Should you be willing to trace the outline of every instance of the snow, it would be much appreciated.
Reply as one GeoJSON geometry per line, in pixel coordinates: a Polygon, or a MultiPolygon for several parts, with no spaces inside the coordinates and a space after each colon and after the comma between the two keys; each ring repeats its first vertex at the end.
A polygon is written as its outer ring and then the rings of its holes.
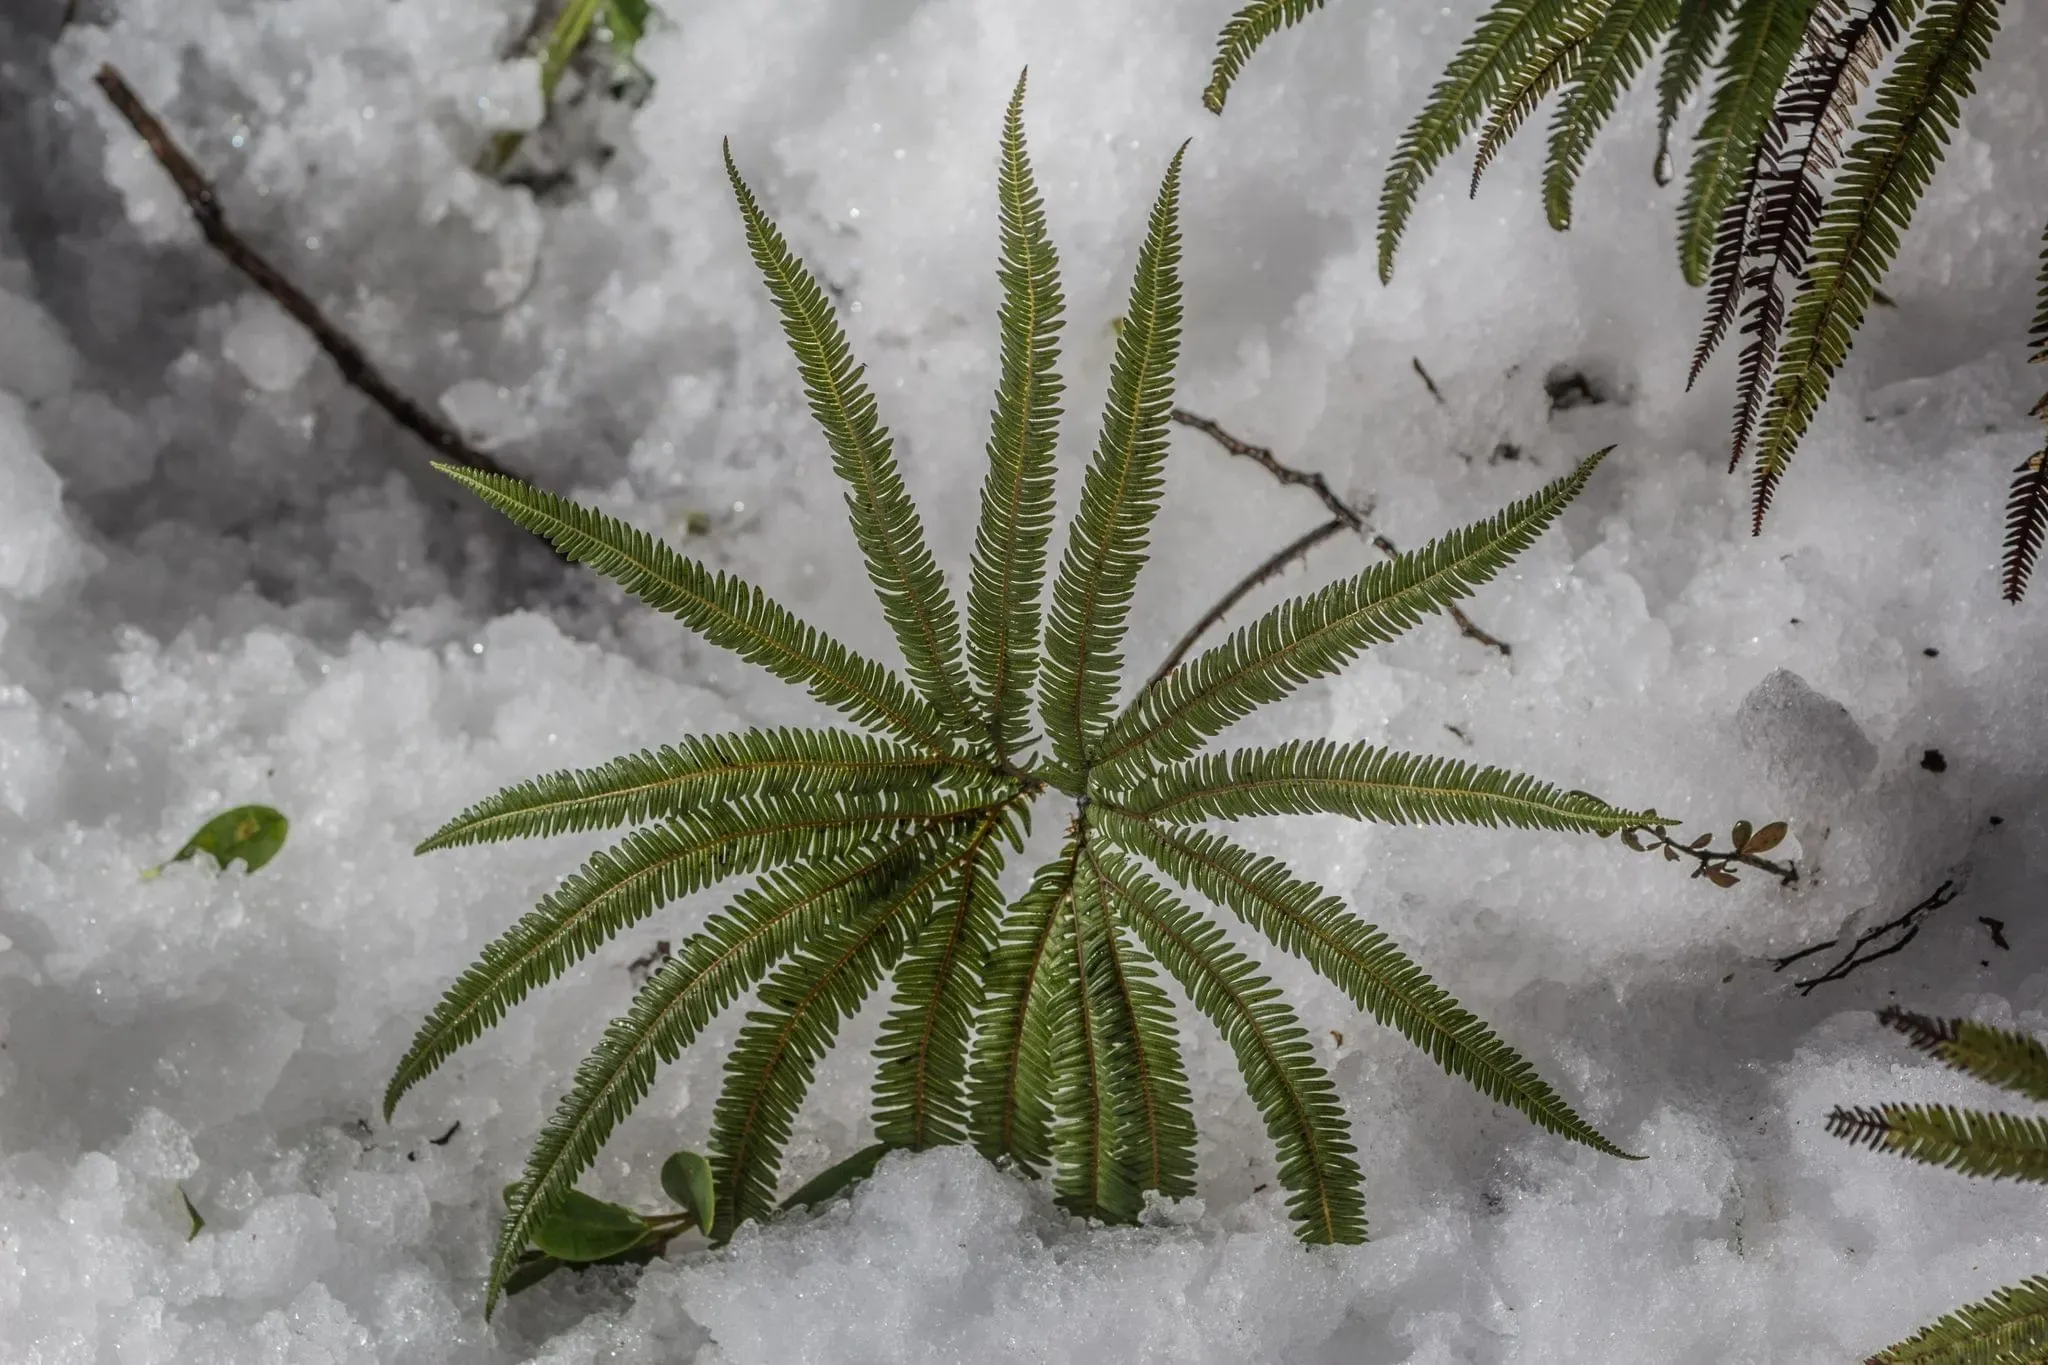
{"type": "MultiPolygon", "coordinates": [[[[1998,602],[1994,555],[2006,472],[2041,440],[2021,345],[2048,166],[2037,83],[2048,15],[2017,5],[1958,141],[1851,362],[1756,539],[1746,536],[1745,484],[1721,473],[1729,363],[1681,391],[1698,306],[1667,254],[1674,190],[1650,184],[1654,116],[1639,90],[1592,157],[1572,234],[1542,228],[1533,130],[1468,204],[1454,164],[1426,192],[1389,288],[1374,279],[1373,204],[1391,142],[1480,6],[1350,0],[1259,56],[1219,122],[1196,102],[1224,4],[860,0],[694,4],[646,37],[647,105],[588,99],[534,142],[574,177],[539,199],[469,171],[493,132],[532,124],[531,65],[502,60],[530,16],[515,0],[285,1],[259,6],[93,0],[58,40],[50,4],[0,16],[0,647],[0,1359],[43,1362],[1264,1361],[1841,1361],[2048,1263],[2033,1199],[1853,1150],[1820,1130],[1834,1103],[1986,1097],[1874,1027],[1883,1002],[2048,1028],[2043,608],[1998,602]],[[772,312],[748,264],[717,151],[722,136],[805,257],[836,286],[942,560],[962,583],[994,376],[994,134],[1016,70],[1031,64],[1030,136],[1069,291],[1066,499],[1076,493],[1137,237],[1164,161],[1187,135],[1185,404],[1327,475],[1403,546],[1495,509],[1601,444],[1619,447],[1563,522],[1470,607],[1509,659],[1435,622],[1243,728],[1247,739],[1320,734],[1486,758],[1724,832],[1736,818],[1789,820],[1797,888],[1754,873],[1726,892],[1613,842],[1520,832],[1261,823],[1245,836],[1351,896],[1644,1162],[1572,1149],[1488,1105],[1287,960],[1265,957],[1301,1006],[1355,1119],[1375,1240],[1361,1248],[1304,1251],[1287,1230],[1262,1127],[1219,1040],[1194,1023],[1185,1036],[1202,1133],[1202,1194],[1131,1229],[1088,1228],[964,1151],[891,1158],[851,1200],[632,1270],[556,1277],[484,1324],[479,1299],[497,1192],[632,979],[626,965],[706,909],[676,906],[524,1005],[380,1122],[377,1096],[421,1015],[481,944],[575,864],[588,840],[410,856],[424,831],[503,782],[698,732],[815,717],[802,698],[561,566],[425,470],[425,457],[200,243],[171,187],[90,83],[111,59],[217,177],[227,210],[401,381],[524,473],[675,538],[873,653],[889,650],[772,312]],[[1963,890],[1904,953],[1802,997],[1769,959],[1897,914],[1952,877],[1963,890]],[[140,881],[213,812],[256,801],[291,816],[285,852],[254,876],[192,860],[140,881]],[[1584,372],[1612,401],[1552,413],[1541,381],[1557,365],[1584,372]]],[[[1185,430],[1130,653],[1155,658],[1223,588],[1320,510],[1185,430]]],[[[668,1072],[585,1185],[652,1208],[660,1159],[705,1133],[730,1019],[668,1072]]],[[[792,1183],[867,1142],[861,1028],[823,1073],[788,1159],[792,1183]]],[[[1258,601],[1354,570],[1370,550],[1338,538],[1258,601]]]]}

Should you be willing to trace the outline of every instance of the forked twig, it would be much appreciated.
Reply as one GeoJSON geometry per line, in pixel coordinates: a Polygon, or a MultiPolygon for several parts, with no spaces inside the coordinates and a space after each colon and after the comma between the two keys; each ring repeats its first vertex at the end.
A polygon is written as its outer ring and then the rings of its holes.
{"type": "Polygon", "coordinates": [[[344,380],[447,460],[492,473],[504,474],[505,470],[389,382],[354,341],[326,318],[310,298],[229,226],[210,183],[115,68],[104,64],[94,78],[109,100],[140,137],[175,184],[206,240],[216,251],[309,331],[319,346],[337,366],[344,380]]]}
{"type": "MultiPolygon", "coordinates": [[[[1240,439],[1211,419],[1177,407],[1170,414],[1173,421],[1207,435],[1230,454],[1254,461],[1282,484],[1309,488],[1331,514],[1336,526],[1325,525],[1305,535],[1258,566],[1228,592],[1183,639],[1152,679],[1155,683],[1179,663],[1198,638],[1250,591],[1273,576],[1285,565],[1340,529],[1351,529],[1391,559],[1401,552],[1389,538],[1367,526],[1365,515],[1336,496],[1323,474],[1298,470],[1280,461],[1270,449],[1240,439]]],[[[1464,635],[1504,655],[1511,655],[1511,646],[1479,627],[1454,603],[1445,609],[1464,635]]]]}
{"type": "MultiPolygon", "coordinates": [[[[1928,915],[1952,902],[1962,891],[1960,880],[1954,877],[1945,880],[1928,896],[1901,914],[1860,934],[1841,957],[1822,974],[1794,982],[1802,996],[1823,984],[1843,979],[1862,966],[1901,952],[1916,938],[1924,920],[1928,915]]],[[[1780,971],[1812,955],[1837,946],[1841,940],[1832,939],[1774,960],[1773,971],[1780,971]]]]}
{"type": "Polygon", "coordinates": [[[1347,529],[1343,520],[1333,517],[1276,552],[1229,591],[1179,640],[1144,686],[1149,688],[1159,683],[1181,663],[1194,644],[1248,593],[1280,572],[1288,565],[1325,540],[1347,529]]]}

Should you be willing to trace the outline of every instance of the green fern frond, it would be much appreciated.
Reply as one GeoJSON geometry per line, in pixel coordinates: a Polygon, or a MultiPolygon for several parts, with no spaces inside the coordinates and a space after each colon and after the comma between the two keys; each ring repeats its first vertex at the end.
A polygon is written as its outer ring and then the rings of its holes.
{"type": "Polygon", "coordinates": [[[1052,594],[1041,683],[1041,711],[1056,761],[1071,774],[1083,771],[1111,715],[1122,664],[1121,648],[1136,578],[1148,555],[1149,531],[1162,491],[1181,316],[1177,212],[1184,143],[1170,162],[1151,213],[1117,343],[1099,443],[1086,475],[1080,502],[1052,594]]]}
{"type": "Polygon", "coordinates": [[[1286,814],[1333,814],[1386,823],[1461,823],[1597,833],[1667,823],[1653,811],[1619,810],[1585,793],[1562,790],[1527,775],[1455,760],[1319,740],[1290,742],[1278,747],[1208,754],[1147,776],[1116,804],[1142,816],[1175,825],[1286,814]]]}
{"type": "Polygon", "coordinates": [[[567,556],[611,578],[652,607],[675,617],[710,641],[796,685],[865,726],[886,731],[935,753],[952,754],[954,738],[936,712],[888,669],[853,652],[799,620],[752,585],[680,555],[660,541],[617,520],[505,476],[437,462],[434,467],[470,489],[522,527],[546,539],[567,556]]]}
{"type": "Polygon", "coordinates": [[[1769,403],[1760,427],[1754,479],[1753,522],[1758,530],[1778,483],[1844,358],[1957,122],[1961,100],[1969,95],[1999,27],[2000,0],[1930,0],[1892,71],[1880,86],[1863,135],[1850,150],[1812,243],[1805,277],[1787,318],[1769,403]]]}
{"type": "Polygon", "coordinates": [[[727,144],[724,163],[742,215],[751,253],[782,315],[785,333],[803,378],[812,411],[833,450],[834,467],[846,484],[850,522],[867,564],[869,578],[896,637],[912,681],[960,734],[980,734],[962,666],[960,624],[943,576],[926,543],[921,523],[893,457],[889,435],[878,419],[876,405],[825,294],[759,205],[738,170],[727,144]]]}
{"type": "Polygon", "coordinates": [[[983,1001],[983,967],[995,939],[1002,902],[996,878],[1003,861],[994,823],[978,832],[953,878],[942,887],[936,908],[895,973],[895,1000],[873,1050],[877,1065],[872,1115],[878,1140],[892,1147],[919,1149],[965,1141],[967,1114],[966,1086],[970,1033],[983,1001]]]}
{"type": "Polygon", "coordinates": [[[417,853],[515,838],[544,837],[675,817],[755,794],[789,795],[914,789],[958,782],[986,790],[986,777],[976,783],[976,769],[957,760],[844,731],[775,729],[716,736],[691,736],[674,745],[622,757],[593,768],[560,771],[515,784],[468,808],[418,845],[417,853]]]}
{"type": "Polygon", "coordinates": [[[805,802],[753,795],[637,832],[597,855],[484,950],[436,1005],[387,1087],[384,1110],[388,1120],[402,1094],[502,1018],[512,1006],[657,908],[734,875],[834,854],[954,820],[986,807],[987,801],[930,790],[821,797],[805,802]]]}
{"type": "Polygon", "coordinates": [[[1304,683],[1335,671],[1366,646],[1395,639],[1430,613],[1468,595],[1519,555],[1581,490],[1607,451],[1602,450],[1582,461],[1575,471],[1485,520],[1453,532],[1427,546],[1277,607],[1140,695],[1113,724],[1099,754],[1097,771],[1106,785],[1130,779],[1145,766],[1170,763],[1191,755],[1205,740],[1259,707],[1279,700],[1304,683]]]}
{"type": "Polygon", "coordinates": [[[1339,899],[1295,876],[1277,860],[1253,854],[1207,831],[1167,828],[1105,809],[1097,816],[1110,838],[1141,852],[1175,880],[1227,908],[1282,949],[1303,959],[1382,1023],[1394,1027],[1450,1074],[1463,1078],[1488,1097],[1517,1109],[1539,1126],[1613,1156],[1629,1156],[1581,1119],[1517,1052],[1448,995],[1378,929],[1356,918],[1339,899]]]}
{"type": "Polygon", "coordinates": [[[1379,203],[1378,270],[1382,283],[1390,281],[1396,249],[1422,189],[1438,164],[1450,155],[1486,114],[1513,68],[1542,36],[1553,27],[1577,0],[1496,0],[1454,57],[1423,108],[1401,135],[1384,181],[1379,203]]]}
{"type": "MultiPolygon", "coordinates": [[[[2048,445],[2015,468],[2006,508],[2006,533],[2002,563],[2002,588],[2005,601],[2017,604],[2023,597],[2044,542],[2048,540],[2048,445]]],[[[2032,363],[2048,363],[2048,232],[2044,230],[2037,309],[2030,335],[2032,363]]],[[[2044,394],[2032,410],[2033,415],[2048,422],[2048,394],[2044,394]]]]}
{"type": "Polygon", "coordinates": [[[2048,1276],[2035,1276],[1949,1314],[1909,1338],[1870,1357],[1866,1365],[2037,1365],[2048,1358],[2048,1276]]]}
{"type": "Polygon", "coordinates": [[[2048,1183],[2048,1120],[1984,1111],[1964,1110],[1944,1105],[1892,1104],[1870,1107],[1838,1107],[1829,1116],[1826,1129],[1835,1136],[1923,1163],[1971,1176],[2048,1183]]]}
{"type": "Polygon", "coordinates": [[[1113,853],[1093,839],[1086,846],[1087,875],[1094,892],[1093,903],[1100,920],[1101,942],[1112,982],[1114,1011],[1110,1045],[1122,1052],[1119,1076],[1126,1078],[1119,1099],[1123,1114],[1118,1126],[1124,1143],[1120,1164],[1136,1172],[1138,1188],[1181,1199],[1195,1193],[1195,1130],[1189,1090],[1175,1035],[1172,1004],[1159,985],[1150,955],[1119,932],[1124,898],[1113,853]]]}
{"type": "Polygon", "coordinates": [[[1053,1022],[1068,986],[1071,958],[1062,950],[1069,935],[1079,842],[1070,842],[1060,857],[1039,868],[1028,890],[1005,911],[998,941],[985,969],[985,1004],[977,1028],[969,1075],[970,1124],[976,1146],[991,1159],[1007,1158],[1029,1173],[1041,1171],[1051,1160],[1051,1101],[1057,1064],[1053,1022]]]}
{"type": "Polygon", "coordinates": [[[931,846],[928,836],[917,836],[856,854],[772,871],[737,896],[727,912],[712,917],[640,990],[626,1014],[610,1023],[598,1048],[580,1065],[572,1088],[542,1132],[511,1195],[495,1249],[485,1307],[488,1316],[536,1227],[558,1208],[614,1130],[648,1093],[658,1066],[674,1061],[709,1021],[795,948],[883,895],[931,846]]]}
{"type": "Polygon", "coordinates": [[[1203,105],[1212,113],[1221,114],[1233,84],[1254,52],[1270,37],[1301,22],[1324,5],[1325,0],[1254,0],[1233,15],[1219,35],[1211,79],[1202,96],[1203,105]]]}
{"type": "Polygon", "coordinates": [[[1563,98],[1552,125],[1544,179],[1545,210],[1551,227],[1561,231],[1571,227],[1574,190],[1595,137],[1612,115],[1619,98],[1645,66],[1657,44],[1678,18],[1679,0],[1617,0],[1585,40],[1576,78],[1563,98]]]}
{"type": "Polygon", "coordinates": [[[1111,1034],[1119,1015],[1100,905],[1100,891],[1085,860],[1077,868],[1072,910],[1063,947],[1070,956],[1064,998],[1056,998],[1049,1022],[1057,1073],[1067,1079],[1053,1090],[1054,1187],[1060,1203],[1075,1214],[1129,1222],[1141,1210],[1142,1200],[1124,1129],[1130,1117],[1125,1102],[1136,1081],[1128,1072],[1128,1053],[1111,1034]]]}
{"type": "Polygon", "coordinates": [[[1545,97],[1578,75],[1588,42],[1609,8],[1608,0],[1573,0],[1505,76],[1480,135],[1469,192],[1475,198],[1486,167],[1545,97]]]}
{"type": "Polygon", "coordinates": [[[983,848],[1002,817],[991,813],[968,837],[940,851],[898,887],[860,908],[798,951],[758,991],[764,1008],[752,1011],[726,1059],[724,1086],[714,1107],[710,1140],[712,1169],[720,1195],[716,1238],[728,1239],[739,1223],[774,1212],[781,1155],[797,1111],[814,1077],[816,1063],[829,1049],[843,1020],[856,1012],[919,933],[943,886],[983,848]]]}
{"type": "Polygon", "coordinates": [[[1653,177],[1660,186],[1669,182],[1669,144],[1681,107],[1700,83],[1712,59],[1724,25],[1737,0],[1681,0],[1658,81],[1658,138],[1653,177]]]}
{"type": "Polygon", "coordinates": [[[983,487],[968,599],[968,647],[972,671],[989,714],[996,756],[1003,760],[1029,744],[1030,692],[1037,676],[1041,601],[1053,518],[1055,457],[1063,385],[1056,369],[1063,305],[1057,262],[1026,149],[1022,121],[1025,78],[1020,76],[1004,122],[999,181],[999,217],[1002,243],[1001,368],[987,451],[990,467],[983,487]]]}
{"type": "Polygon", "coordinates": [[[1982,1024],[1968,1019],[1939,1019],[1893,1007],[1880,1011],[1879,1021],[1907,1037],[1913,1046],[1958,1071],[2036,1101],[2048,1102],[2048,1049],[2032,1035],[1982,1024]]]}
{"type": "Polygon", "coordinates": [[[1748,175],[1757,146],[1770,119],[1778,91],[1800,49],[1809,16],[1818,0],[1748,0],[1736,8],[1733,31],[1719,64],[1721,75],[1696,141],[1686,194],[1680,209],[1679,257],[1685,280],[1695,286],[1705,284],[1723,212],[1748,175]]]}
{"type": "Polygon", "coordinates": [[[1100,854],[1106,883],[1112,887],[1119,917],[1133,929],[1232,1048],[1249,1091],[1261,1111],[1277,1150],[1279,1175],[1299,1237],[1310,1243],[1355,1243],[1366,1239],[1361,1177],[1346,1119],[1329,1076],[1315,1060],[1304,1028],[1248,957],[1231,947],[1219,927],[1195,913],[1113,849],[1100,854]]]}

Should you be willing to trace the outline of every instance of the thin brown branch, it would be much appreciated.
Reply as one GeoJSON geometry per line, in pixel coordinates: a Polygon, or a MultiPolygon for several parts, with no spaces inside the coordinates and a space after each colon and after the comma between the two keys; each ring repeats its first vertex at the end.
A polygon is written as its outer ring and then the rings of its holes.
{"type": "MultiPolygon", "coordinates": [[[[1401,553],[1392,541],[1367,525],[1364,514],[1337,497],[1322,474],[1298,470],[1278,460],[1270,449],[1241,440],[1212,420],[1178,407],[1171,411],[1171,420],[1207,435],[1229,453],[1256,462],[1282,484],[1309,488],[1338,522],[1371,542],[1377,550],[1392,559],[1401,553]]],[[[1467,637],[1508,656],[1512,647],[1476,625],[1455,603],[1445,610],[1467,637]]],[[[1255,578],[1235,589],[1231,597],[1204,619],[1203,627],[1211,625],[1248,590],[1264,579],[1255,578]]]]}
{"type": "Polygon", "coordinates": [[[1411,366],[1439,406],[1447,406],[1447,401],[1437,385],[1418,357],[1411,357],[1411,366]]]}
{"type": "Polygon", "coordinates": [[[1318,544],[1347,529],[1343,520],[1332,518],[1280,549],[1233,587],[1181,638],[1146,683],[1147,688],[1157,685],[1180,664],[1197,641],[1251,591],[1278,574],[1289,564],[1304,556],[1318,544]]]}
{"type": "Polygon", "coordinates": [[[447,460],[496,474],[505,470],[389,382],[356,343],[325,317],[309,297],[229,227],[210,183],[112,65],[102,65],[95,79],[103,92],[147,146],[176,185],[208,244],[303,326],[341,371],[342,378],[447,460]]]}
{"type": "Polygon", "coordinates": [[[81,0],[65,0],[60,17],[59,28],[60,32],[75,22],[80,8],[81,0]]]}
{"type": "MultiPolygon", "coordinates": [[[[1860,934],[1841,957],[1819,975],[1793,983],[1803,996],[1821,985],[1843,979],[1861,967],[1903,951],[1916,937],[1926,917],[1950,903],[1962,892],[1959,879],[1951,878],[1944,881],[1928,896],[1901,914],[1860,934]]],[[[1780,971],[1800,960],[1838,945],[1839,938],[1815,945],[1774,961],[1773,970],[1780,971]]]]}

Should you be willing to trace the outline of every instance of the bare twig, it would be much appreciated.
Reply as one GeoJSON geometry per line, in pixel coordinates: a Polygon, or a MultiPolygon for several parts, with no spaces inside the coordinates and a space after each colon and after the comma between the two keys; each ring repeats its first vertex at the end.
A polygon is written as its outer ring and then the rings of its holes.
{"type": "Polygon", "coordinates": [[[1447,406],[1446,400],[1431,376],[1421,363],[1419,357],[1411,357],[1411,364],[1414,371],[1422,381],[1430,394],[1440,406],[1447,406]]]}
{"type": "MultiPolygon", "coordinates": [[[[1836,962],[1820,975],[1797,981],[1793,983],[1803,996],[1823,984],[1843,979],[1862,966],[1900,952],[1915,939],[1926,917],[1954,900],[1962,892],[1958,878],[1951,878],[1944,881],[1928,896],[1898,916],[1861,933],[1836,962]]],[[[1836,939],[1815,945],[1774,961],[1773,970],[1779,971],[1814,954],[1837,946],[1841,940],[1836,939]]]]}
{"type": "Polygon", "coordinates": [[[1303,556],[1315,546],[1346,529],[1345,522],[1333,517],[1276,552],[1235,586],[1186,632],[1146,683],[1148,688],[1159,683],[1179,665],[1196,642],[1248,593],[1283,570],[1287,565],[1303,556]]]}
{"type": "Polygon", "coordinates": [[[95,81],[174,181],[208,244],[303,326],[341,371],[342,378],[447,460],[500,475],[506,471],[390,383],[351,338],[329,321],[309,297],[229,227],[210,183],[112,65],[102,65],[95,81]]]}
{"type": "Polygon", "coordinates": [[[82,0],[65,0],[60,17],[59,28],[60,32],[75,22],[82,0]]]}
{"type": "MultiPolygon", "coordinates": [[[[1321,473],[1300,471],[1279,461],[1270,449],[1241,440],[1212,420],[1177,407],[1171,411],[1171,420],[1205,434],[1230,453],[1256,462],[1282,484],[1309,488],[1342,526],[1369,540],[1380,552],[1392,559],[1401,553],[1390,539],[1366,525],[1365,514],[1338,499],[1321,473]]],[[[1504,655],[1512,654],[1511,646],[1479,627],[1454,603],[1445,609],[1464,635],[1504,655]]],[[[1254,586],[1278,570],[1262,565],[1251,578],[1240,583],[1218,608],[1205,617],[1197,636],[1254,586]]],[[[1318,543],[1329,533],[1318,534],[1307,545],[1318,543]]],[[[1290,551],[1282,550],[1280,562],[1285,563],[1290,551]]],[[[1183,641],[1183,650],[1194,642],[1189,639],[1183,641]]]]}

